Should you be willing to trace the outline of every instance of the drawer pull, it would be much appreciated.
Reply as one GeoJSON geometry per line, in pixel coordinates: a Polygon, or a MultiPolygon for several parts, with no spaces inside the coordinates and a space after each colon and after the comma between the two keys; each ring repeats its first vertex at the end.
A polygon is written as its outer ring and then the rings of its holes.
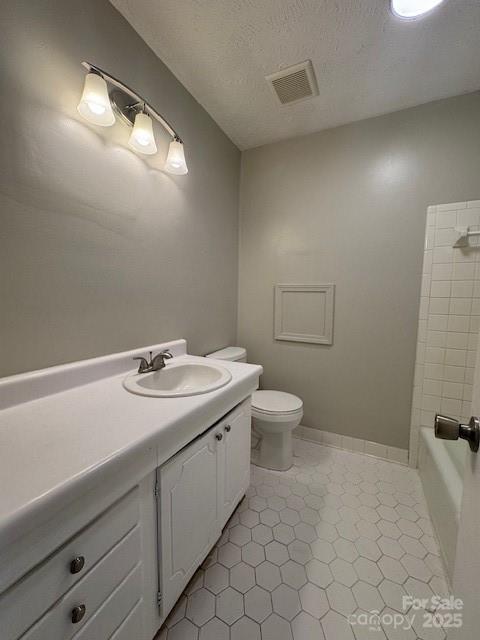
{"type": "Polygon", "coordinates": [[[77,606],[72,609],[71,616],[71,620],[74,624],[78,623],[84,618],[86,611],[86,606],[83,604],[77,606]]]}
{"type": "Polygon", "coordinates": [[[70,573],[72,574],[76,574],[80,572],[84,568],[85,562],[85,557],[83,556],[77,556],[71,561],[70,566],[70,573]]]}
{"type": "Polygon", "coordinates": [[[231,430],[231,425],[226,425],[225,428],[225,430],[228,434],[231,430]]]}
{"type": "Polygon", "coordinates": [[[223,435],[221,433],[217,433],[215,436],[215,438],[219,441],[221,441],[223,439],[223,435]]]}

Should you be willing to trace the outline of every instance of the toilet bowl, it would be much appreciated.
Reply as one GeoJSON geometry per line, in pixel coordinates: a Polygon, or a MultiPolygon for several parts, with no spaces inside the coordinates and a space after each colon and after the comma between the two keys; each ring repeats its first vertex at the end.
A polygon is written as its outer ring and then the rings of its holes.
{"type": "MultiPolygon", "coordinates": [[[[278,391],[263,390],[252,393],[252,429],[259,439],[258,445],[252,453],[252,463],[258,466],[274,470],[285,471],[291,467],[293,459],[292,432],[294,428],[298,426],[303,416],[303,404],[301,399],[292,394],[278,391]]],[[[241,347],[227,347],[206,356],[215,359],[246,362],[246,350],[241,347]]]]}
{"type": "Polygon", "coordinates": [[[303,403],[297,396],[283,392],[266,390],[254,392],[252,396],[252,425],[254,432],[260,437],[259,450],[251,461],[259,466],[275,470],[285,471],[291,467],[293,459],[292,432],[294,428],[298,426],[303,416],[303,403]]]}

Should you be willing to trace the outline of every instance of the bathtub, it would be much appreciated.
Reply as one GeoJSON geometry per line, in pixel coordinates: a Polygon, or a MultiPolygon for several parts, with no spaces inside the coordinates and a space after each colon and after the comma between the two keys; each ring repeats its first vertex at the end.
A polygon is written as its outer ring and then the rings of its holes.
{"type": "Polygon", "coordinates": [[[463,474],[466,456],[466,443],[462,441],[452,442],[440,440],[435,438],[433,429],[424,427],[420,431],[418,468],[430,514],[438,540],[450,583],[452,582],[458,526],[460,515],[463,487],[463,474]]]}

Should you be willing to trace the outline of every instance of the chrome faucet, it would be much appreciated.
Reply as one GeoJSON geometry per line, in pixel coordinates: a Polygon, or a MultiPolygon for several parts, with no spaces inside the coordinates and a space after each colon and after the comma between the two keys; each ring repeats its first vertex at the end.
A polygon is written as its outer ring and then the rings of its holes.
{"type": "Polygon", "coordinates": [[[156,355],[152,358],[152,351],[149,352],[149,360],[143,357],[136,357],[132,359],[140,361],[138,371],[139,374],[141,374],[154,371],[158,371],[162,369],[166,366],[165,360],[173,358],[172,354],[169,350],[165,350],[156,355]]]}

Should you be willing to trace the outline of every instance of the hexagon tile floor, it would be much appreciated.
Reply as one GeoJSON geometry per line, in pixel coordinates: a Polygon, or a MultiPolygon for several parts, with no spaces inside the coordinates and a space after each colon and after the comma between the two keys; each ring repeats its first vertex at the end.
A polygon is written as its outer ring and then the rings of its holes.
{"type": "Polygon", "coordinates": [[[435,627],[423,628],[423,615],[410,613],[409,621],[395,628],[388,614],[402,611],[402,595],[425,598],[448,593],[443,571],[417,472],[404,466],[295,439],[294,466],[287,472],[280,473],[252,467],[251,484],[248,493],[231,518],[212,552],[193,578],[157,637],[161,640],[367,640],[417,640],[445,639],[444,631],[435,627]],[[374,610],[380,612],[381,626],[350,625],[350,615],[374,610]]]}

